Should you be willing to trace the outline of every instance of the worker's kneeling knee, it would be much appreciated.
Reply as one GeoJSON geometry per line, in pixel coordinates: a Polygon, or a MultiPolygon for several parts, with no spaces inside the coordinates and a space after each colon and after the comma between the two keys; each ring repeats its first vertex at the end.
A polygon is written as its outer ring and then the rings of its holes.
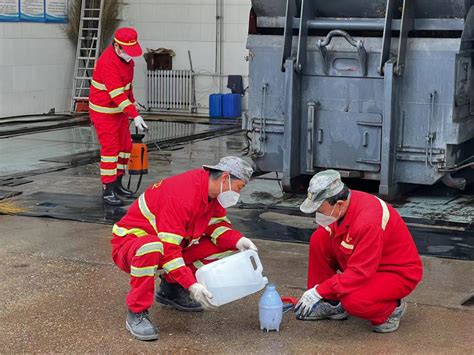
{"type": "Polygon", "coordinates": [[[365,314],[367,310],[368,307],[370,307],[371,303],[354,295],[355,294],[348,294],[344,296],[343,296],[340,301],[346,312],[354,316],[360,316],[365,314]]]}

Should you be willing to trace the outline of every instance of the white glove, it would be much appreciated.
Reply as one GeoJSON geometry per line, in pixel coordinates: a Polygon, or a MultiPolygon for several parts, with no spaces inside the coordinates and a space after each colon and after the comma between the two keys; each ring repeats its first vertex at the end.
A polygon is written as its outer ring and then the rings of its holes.
{"type": "Polygon", "coordinates": [[[312,312],[313,308],[322,298],[316,290],[317,284],[315,287],[307,290],[300,299],[295,308],[295,312],[298,318],[303,318],[307,316],[312,312]]]}
{"type": "Polygon", "coordinates": [[[189,292],[191,293],[191,297],[196,301],[200,303],[203,307],[203,308],[208,309],[216,308],[216,306],[211,303],[210,302],[210,301],[213,297],[211,293],[209,292],[205,286],[199,283],[195,283],[189,287],[189,292]]]}
{"type": "Polygon", "coordinates": [[[144,120],[141,116],[138,116],[134,118],[134,123],[137,128],[142,131],[148,131],[148,126],[146,124],[144,120]]]}
{"type": "Polygon", "coordinates": [[[245,237],[241,237],[236,244],[236,249],[240,250],[238,251],[252,250],[256,251],[258,250],[254,243],[249,239],[245,237]]]}

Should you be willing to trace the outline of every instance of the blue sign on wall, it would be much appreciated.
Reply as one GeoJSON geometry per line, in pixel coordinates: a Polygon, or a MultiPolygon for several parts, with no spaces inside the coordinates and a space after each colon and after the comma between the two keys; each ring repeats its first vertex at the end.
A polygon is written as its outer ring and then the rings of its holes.
{"type": "Polygon", "coordinates": [[[20,21],[33,22],[45,22],[45,11],[44,0],[20,0],[20,21]]]}
{"type": "Polygon", "coordinates": [[[0,21],[5,22],[14,22],[19,21],[19,0],[0,0],[0,21]]]}
{"type": "Polygon", "coordinates": [[[45,0],[45,18],[46,22],[52,22],[63,23],[67,22],[67,0],[45,0]]]}
{"type": "Polygon", "coordinates": [[[63,23],[67,22],[67,14],[68,4],[67,0],[0,0],[0,22],[16,22],[20,21],[31,22],[42,22],[63,23]]]}

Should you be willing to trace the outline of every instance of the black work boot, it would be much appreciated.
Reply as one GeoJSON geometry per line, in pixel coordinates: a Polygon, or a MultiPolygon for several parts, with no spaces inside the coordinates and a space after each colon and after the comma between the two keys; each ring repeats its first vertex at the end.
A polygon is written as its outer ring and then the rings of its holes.
{"type": "Polygon", "coordinates": [[[180,311],[195,312],[203,311],[203,308],[199,302],[193,300],[190,296],[189,292],[177,283],[169,283],[163,278],[161,278],[161,283],[155,295],[156,301],[162,304],[170,306],[180,311]]]}
{"type": "Polygon", "coordinates": [[[122,185],[122,175],[121,175],[119,176],[118,176],[115,182],[115,192],[119,195],[125,197],[131,197],[133,196],[133,192],[130,190],[129,190],[122,185]]]}
{"type": "Polygon", "coordinates": [[[123,205],[123,201],[118,197],[114,190],[115,182],[114,182],[103,185],[103,190],[102,199],[104,203],[113,206],[119,206],[123,205]]]}
{"type": "Polygon", "coordinates": [[[129,310],[126,321],[126,329],[136,338],[143,341],[156,340],[158,339],[158,332],[148,317],[148,311],[138,312],[140,313],[134,313],[129,310]]]}

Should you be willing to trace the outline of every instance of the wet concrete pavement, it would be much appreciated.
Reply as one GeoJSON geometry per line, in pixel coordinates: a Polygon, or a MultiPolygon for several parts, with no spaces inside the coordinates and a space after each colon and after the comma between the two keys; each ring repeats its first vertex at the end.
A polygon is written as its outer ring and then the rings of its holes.
{"type": "MultiPolygon", "coordinates": [[[[109,244],[111,221],[106,219],[100,224],[16,216],[0,216],[0,352],[139,352],[162,353],[348,353],[469,353],[474,343],[474,307],[461,306],[462,301],[474,293],[474,262],[424,257],[425,279],[414,294],[408,298],[409,310],[398,333],[384,335],[371,333],[368,323],[354,318],[343,322],[301,322],[286,314],[280,333],[263,333],[258,329],[257,294],[214,311],[197,314],[185,314],[155,305],[151,312],[151,318],[160,330],[161,341],[152,343],[142,343],[131,338],[124,328],[125,314],[124,298],[128,288],[128,276],[116,268],[111,261],[109,244]]],[[[1,162],[11,172],[48,168],[50,172],[29,176],[33,182],[4,190],[21,190],[24,194],[11,201],[19,206],[38,210],[37,202],[27,200],[36,193],[76,194],[99,199],[100,187],[97,162],[72,167],[66,164],[42,160],[98,149],[87,130],[79,141],[66,136],[66,146],[54,133],[52,139],[16,139],[17,146],[11,148],[9,155],[22,155],[24,160],[1,162]],[[31,146],[44,144],[44,151],[32,150],[31,146]]],[[[246,145],[243,133],[197,141],[151,152],[149,174],[145,176],[140,191],[157,180],[208,163],[214,163],[227,154],[241,155],[246,145]]],[[[257,240],[266,275],[277,285],[281,295],[298,297],[304,291],[308,245],[257,240]]],[[[275,174],[253,180],[243,192],[242,201],[247,207],[269,206],[294,210],[302,200],[302,195],[283,195],[275,174]]],[[[303,229],[308,230],[314,226],[310,218],[288,214],[282,217],[281,211],[264,210],[258,213],[259,220],[279,223],[297,239],[303,229]]],[[[455,199],[443,197],[432,199],[427,208],[457,211],[455,199]]],[[[420,213],[422,205],[418,199],[403,211],[414,216],[420,213]]],[[[466,213],[453,216],[452,222],[465,222],[466,213]]],[[[234,217],[245,216],[245,210],[235,210],[234,217]]]]}
{"type": "MultiPolygon", "coordinates": [[[[145,343],[133,339],[124,328],[125,312],[124,298],[128,289],[128,276],[114,266],[110,258],[110,227],[102,225],[14,216],[0,216],[2,231],[0,238],[0,331],[1,337],[0,352],[81,352],[208,353],[352,353],[469,353],[474,343],[474,309],[459,305],[474,283],[472,262],[430,258],[424,258],[425,279],[408,301],[410,306],[400,328],[396,333],[386,335],[371,333],[369,324],[361,320],[306,322],[298,321],[290,314],[286,314],[280,332],[263,333],[258,328],[257,294],[224,306],[215,311],[193,314],[182,313],[155,304],[151,311],[151,319],[159,327],[161,339],[157,342],[145,343]]],[[[299,297],[305,286],[308,245],[257,240],[265,275],[277,285],[281,295],[299,297]]]]}

